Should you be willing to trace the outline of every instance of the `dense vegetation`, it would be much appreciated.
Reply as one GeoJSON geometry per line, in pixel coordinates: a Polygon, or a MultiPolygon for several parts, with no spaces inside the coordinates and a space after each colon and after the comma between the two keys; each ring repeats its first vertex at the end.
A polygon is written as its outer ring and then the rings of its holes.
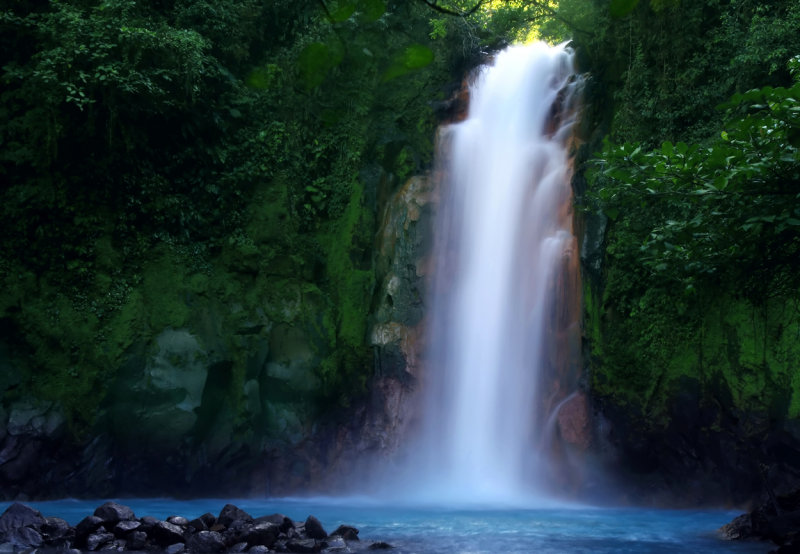
{"type": "MultiPolygon", "coordinates": [[[[424,4],[375,0],[325,2],[67,0],[3,3],[0,18],[2,54],[2,201],[0,205],[3,330],[7,338],[3,389],[10,399],[30,394],[63,403],[75,432],[90,426],[107,385],[131,348],[166,328],[197,328],[202,310],[215,303],[241,304],[245,309],[220,316],[227,349],[235,349],[231,329],[284,322],[313,330],[321,403],[337,403],[362,390],[371,367],[364,337],[373,279],[372,250],[378,209],[395,184],[430,164],[435,121],[432,103],[442,99],[479,52],[461,23],[439,18],[424,4]],[[293,313],[281,304],[299,295],[311,300],[293,313]]],[[[227,380],[232,403],[238,404],[246,363],[236,361],[227,380]]]]}

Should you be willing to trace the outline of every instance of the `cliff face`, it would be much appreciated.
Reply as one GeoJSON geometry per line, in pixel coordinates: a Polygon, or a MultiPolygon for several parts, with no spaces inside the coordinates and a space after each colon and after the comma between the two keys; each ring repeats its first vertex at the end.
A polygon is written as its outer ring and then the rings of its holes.
{"type": "MultiPolygon", "coordinates": [[[[309,486],[341,488],[333,476],[372,453],[392,452],[409,417],[406,396],[414,386],[422,335],[425,259],[428,246],[432,193],[428,179],[414,177],[388,199],[377,239],[376,268],[337,273],[340,266],[350,267],[361,243],[370,238],[369,225],[357,219],[333,237],[328,253],[335,257],[345,244],[345,262],[327,259],[327,268],[309,268],[301,257],[263,256],[272,236],[264,231],[264,242],[232,243],[216,256],[197,256],[167,248],[155,251],[123,298],[120,309],[105,317],[78,308],[32,277],[6,289],[0,360],[4,398],[0,406],[0,487],[5,498],[135,494],[285,493],[309,486]],[[347,317],[352,325],[363,319],[361,336],[367,336],[370,344],[348,343],[347,317]],[[325,272],[336,288],[320,288],[319,271],[325,272]],[[341,380],[348,367],[359,377],[341,380]],[[366,315],[372,302],[374,306],[369,329],[366,315]],[[343,302],[360,312],[344,313],[343,302]],[[370,283],[379,282],[374,296],[370,283]],[[331,390],[342,396],[330,400],[331,390]]],[[[272,223],[259,214],[258,224],[272,223]]]]}

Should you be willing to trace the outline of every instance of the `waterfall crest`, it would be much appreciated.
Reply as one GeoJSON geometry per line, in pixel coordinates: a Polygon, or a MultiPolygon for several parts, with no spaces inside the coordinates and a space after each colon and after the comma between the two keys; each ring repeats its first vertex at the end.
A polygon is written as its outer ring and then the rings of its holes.
{"type": "Polygon", "coordinates": [[[477,74],[469,90],[470,102],[466,119],[440,130],[437,174],[441,177],[441,200],[437,223],[427,371],[423,379],[423,429],[404,462],[409,475],[403,494],[417,499],[453,503],[514,503],[546,494],[543,482],[554,478],[547,462],[549,448],[544,427],[555,408],[577,385],[573,361],[563,352],[574,343],[578,324],[577,249],[572,229],[571,165],[568,152],[574,113],[572,106],[576,81],[570,49],[539,44],[508,47],[477,74]]]}

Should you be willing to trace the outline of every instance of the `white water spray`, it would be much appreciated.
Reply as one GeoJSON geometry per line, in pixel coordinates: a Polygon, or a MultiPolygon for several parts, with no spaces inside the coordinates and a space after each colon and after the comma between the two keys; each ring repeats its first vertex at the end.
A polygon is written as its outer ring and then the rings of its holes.
{"type": "Polygon", "coordinates": [[[540,448],[549,411],[568,393],[547,383],[558,371],[559,284],[576,256],[572,225],[570,180],[571,168],[567,152],[573,115],[570,106],[575,82],[571,52],[563,46],[553,48],[541,43],[511,47],[497,55],[494,64],[481,70],[470,89],[470,106],[466,120],[443,129],[440,139],[440,172],[444,177],[438,218],[435,274],[427,374],[422,390],[425,396],[422,437],[406,460],[410,475],[405,493],[419,500],[453,503],[519,503],[541,494],[546,452],[540,448]]]}

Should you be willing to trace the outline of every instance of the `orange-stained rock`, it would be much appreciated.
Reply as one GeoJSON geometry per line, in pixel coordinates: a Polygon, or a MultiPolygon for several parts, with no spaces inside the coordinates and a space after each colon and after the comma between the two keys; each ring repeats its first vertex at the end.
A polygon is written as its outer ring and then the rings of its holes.
{"type": "Polygon", "coordinates": [[[557,416],[557,422],[560,435],[563,441],[582,450],[588,449],[591,444],[591,431],[588,401],[586,396],[582,391],[574,395],[565,402],[561,407],[557,416]]]}

